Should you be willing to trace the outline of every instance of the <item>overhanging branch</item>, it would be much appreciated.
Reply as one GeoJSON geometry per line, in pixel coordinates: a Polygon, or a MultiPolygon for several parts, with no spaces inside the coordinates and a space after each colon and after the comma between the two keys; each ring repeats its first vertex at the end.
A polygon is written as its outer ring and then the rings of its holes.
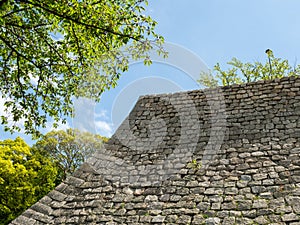
{"type": "Polygon", "coordinates": [[[25,59],[27,61],[31,63],[36,67],[39,68],[39,66],[31,60],[26,57],[26,56],[22,54],[16,49],[7,41],[6,40],[6,39],[1,36],[0,35],[0,40],[6,44],[12,51],[16,53],[16,55],[21,57],[25,59]]]}
{"type": "Polygon", "coordinates": [[[122,37],[126,37],[136,41],[140,41],[139,39],[134,37],[130,35],[125,34],[113,31],[113,30],[101,27],[91,24],[86,23],[74,18],[70,16],[61,14],[54,10],[47,8],[42,5],[26,0],[24,0],[24,3],[26,3],[41,9],[45,11],[61,18],[64,19],[71,21],[77,24],[85,26],[85,27],[95,29],[103,31],[100,33],[105,35],[105,34],[109,33],[122,37]]]}

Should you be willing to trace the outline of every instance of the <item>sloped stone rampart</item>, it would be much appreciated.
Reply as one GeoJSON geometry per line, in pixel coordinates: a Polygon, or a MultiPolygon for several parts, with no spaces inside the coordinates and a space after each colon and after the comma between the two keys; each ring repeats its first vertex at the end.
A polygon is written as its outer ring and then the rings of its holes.
{"type": "Polygon", "coordinates": [[[10,224],[16,225],[31,224],[131,224],[135,225],[146,224],[207,224],[211,225],[220,224],[228,225],[235,224],[279,224],[300,225],[300,78],[290,77],[241,85],[237,85],[203,91],[199,90],[172,94],[141,97],[128,117],[101,151],[97,152],[90,160],[64,182],[10,224]],[[210,160],[207,167],[199,166],[205,157],[210,160]],[[175,153],[182,156],[178,159],[169,156],[175,153]],[[156,179],[160,172],[163,179],[156,179]],[[189,153],[186,149],[192,149],[192,154],[189,153]],[[189,129],[183,128],[187,123],[189,129]],[[194,123],[189,124],[186,118],[194,123]],[[199,125],[195,125],[195,117],[199,125]]]}

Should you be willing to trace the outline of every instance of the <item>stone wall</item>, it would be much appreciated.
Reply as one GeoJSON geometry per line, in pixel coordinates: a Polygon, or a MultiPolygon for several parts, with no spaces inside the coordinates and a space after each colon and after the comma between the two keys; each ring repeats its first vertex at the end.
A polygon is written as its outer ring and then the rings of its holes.
{"type": "Polygon", "coordinates": [[[292,77],[206,90],[198,90],[172,94],[141,97],[132,111],[104,148],[100,150],[72,176],[15,220],[12,224],[137,224],[229,224],[281,224],[300,225],[300,78],[292,77]]]}

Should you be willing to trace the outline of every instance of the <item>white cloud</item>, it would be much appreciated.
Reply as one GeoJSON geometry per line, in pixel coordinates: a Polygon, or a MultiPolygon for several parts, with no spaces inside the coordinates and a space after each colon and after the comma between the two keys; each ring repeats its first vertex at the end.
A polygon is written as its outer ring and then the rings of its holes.
{"type": "Polygon", "coordinates": [[[32,73],[29,73],[30,81],[32,85],[37,86],[39,79],[36,75],[35,77],[32,73]]]}
{"type": "Polygon", "coordinates": [[[111,137],[113,131],[112,124],[105,121],[102,121],[98,120],[100,121],[95,121],[95,125],[97,132],[98,133],[103,136],[110,137],[111,137]]]}
{"type": "Polygon", "coordinates": [[[96,113],[95,114],[95,118],[109,119],[109,117],[107,115],[108,111],[107,113],[107,110],[101,109],[100,112],[96,113]]]}
{"type": "Polygon", "coordinates": [[[96,104],[93,100],[84,98],[74,99],[75,112],[75,116],[76,117],[72,118],[72,123],[73,127],[82,131],[86,131],[91,133],[95,133],[99,134],[103,136],[109,137],[112,135],[113,131],[113,126],[108,115],[108,111],[106,109],[102,109],[96,108],[96,104]]]}
{"type": "Polygon", "coordinates": [[[108,111],[104,109],[100,109],[100,111],[99,112],[95,112],[95,120],[94,122],[95,128],[97,132],[98,133],[103,136],[110,137],[112,136],[113,132],[113,125],[111,122],[107,122],[111,120],[110,119],[108,115],[108,111]]]}

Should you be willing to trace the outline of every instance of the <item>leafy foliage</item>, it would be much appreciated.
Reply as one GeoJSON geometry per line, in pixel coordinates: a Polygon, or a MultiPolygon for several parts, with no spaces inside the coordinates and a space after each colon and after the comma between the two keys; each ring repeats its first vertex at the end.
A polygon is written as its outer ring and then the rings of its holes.
{"type": "Polygon", "coordinates": [[[260,62],[248,63],[244,63],[234,57],[228,64],[232,67],[226,71],[222,70],[218,62],[214,67],[215,75],[211,73],[201,73],[198,82],[203,85],[207,87],[216,87],[221,80],[222,85],[225,86],[235,84],[254,82],[260,80],[267,80],[277,78],[281,78],[287,76],[296,76],[300,74],[300,65],[293,67],[289,64],[288,60],[284,60],[280,58],[276,58],[271,50],[267,48],[266,52],[268,59],[265,64],[260,62]]]}
{"type": "Polygon", "coordinates": [[[52,131],[43,136],[33,147],[38,151],[45,153],[47,155],[49,155],[58,166],[59,170],[58,182],[66,178],[67,175],[72,173],[89,157],[96,151],[102,147],[103,142],[106,142],[108,139],[99,135],[72,129],[67,129],[69,130],[52,131]]]}
{"type": "Polygon", "coordinates": [[[143,15],[148,0],[107,0],[103,1],[93,0],[73,0],[63,1],[41,0],[24,0],[20,1],[8,0],[1,0],[0,5],[0,92],[5,101],[6,114],[1,117],[6,130],[12,132],[21,130],[17,121],[22,121],[26,133],[36,136],[40,136],[39,128],[44,127],[50,118],[54,120],[56,126],[59,121],[65,122],[67,117],[73,115],[72,97],[88,97],[99,101],[102,93],[106,90],[115,86],[118,79],[122,72],[127,70],[131,59],[143,59],[145,64],[151,63],[149,50],[156,50],[160,53],[165,53],[162,48],[163,38],[154,32],[156,22],[148,16],[143,15]]]}
{"type": "Polygon", "coordinates": [[[197,161],[196,159],[192,159],[187,165],[187,169],[188,168],[195,170],[200,170],[202,167],[202,163],[197,161]]]}
{"type": "Polygon", "coordinates": [[[43,156],[29,147],[21,138],[17,138],[14,140],[6,140],[0,142],[0,224],[6,224],[13,219],[38,200],[54,188],[57,172],[57,168],[47,157],[43,156]]]}

